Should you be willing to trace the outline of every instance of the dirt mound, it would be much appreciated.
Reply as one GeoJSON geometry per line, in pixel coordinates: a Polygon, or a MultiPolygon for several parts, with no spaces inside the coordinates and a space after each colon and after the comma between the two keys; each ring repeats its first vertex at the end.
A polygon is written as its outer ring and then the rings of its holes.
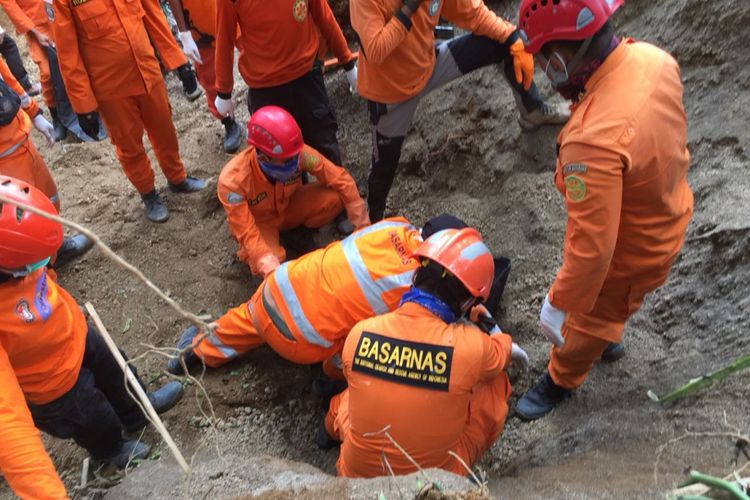
{"type": "MultiPolygon", "coordinates": [[[[750,221],[750,178],[747,174],[750,149],[750,54],[745,50],[750,11],[731,0],[630,1],[616,16],[619,31],[664,47],[674,54],[682,66],[692,159],[689,180],[695,192],[695,212],[683,251],[667,284],[651,296],[626,328],[627,356],[616,364],[598,366],[586,384],[547,418],[527,425],[510,417],[504,433],[480,464],[489,474],[492,494],[510,497],[653,498],[679,481],[686,466],[721,475],[731,467],[732,443],[729,438],[692,438],[670,444],[656,461],[660,445],[686,432],[724,431],[726,422],[746,431],[750,426],[749,373],[738,374],[713,389],[661,409],[646,398],[648,388],[662,394],[692,378],[750,352],[750,221]]],[[[388,208],[418,223],[439,212],[453,212],[479,228],[494,250],[513,259],[500,322],[532,356],[533,372],[515,383],[512,404],[544,370],[548,345],[535,326],[542,299],[559,265],[565,218],[562,201],[553,186],[555,130],[521,134],[511,95],[496,68],[487,68],[437,91],[422,102],[404,148],[400,172],[388,208]]],[[[322,407],[309,388],[318,368],[288,365],[264,347],[232,365],[209,373],[203,378],[219,420],[213,429],[199,412],[194,389],[165,419],[177,442],[188,455],[195,454],[199,472],[186,484],[175,478],[176,470],[165,460],[144,463],[109,495],[115,499],[160,488],[164,495],[193,497],[261,494],[268,498],[311,495],[336,496],[355,494],[354,486],[321,474],[333,474],[337,451],[319,452],[312,442],[322,407]],[[216,446],[235,455],[228,466],[209,451],[216,446]]],[[[65,144],[43,151],[61,188],[64,215],[85,223],[189,309],[217,315],[248,298],[257,284],[234,258],[234,247],[211,187],[205,194],[184,196],[163,192],[173,218],[160,227],[144,221],[137,195],[122,174],[109,144],[65,144]]],[[[61,275],[61,283],[81,301],[92,300],[121,346],[132,355],[146,352],[145,344],[172,346],[185,324],[134,280],[94,252],[61,275]]],[[[191,103],[182,98],[178,81],[170,76],[168,83],[184,160],[190,173],[215,178],[229,157],[220,152],[222,127],[207,112],[202,101],[191,103]]],[[[348,95],[342,73],[326,78],[340,124],[340,139],[348,166],[362,187],[370,161],[370,138],[365,103],[348,95]]],[[[83,452],[72,444],[49,439],[51,453],[69,488],[77,485],[83,452]]],[[[136,361],[145,381],[157,382],[165,359],[152,353],[136,361]]],[[[515,18],[515,1],[494,6],[509,19],[515,18]]],[[[385,484],[364,487],[372,498],[385,484]]],[[[149,431],[145,439],[155,444],[159,439],[149,431]]],[[[334,9],[344,9],[345,2],[334,2],[334,9]]]]}

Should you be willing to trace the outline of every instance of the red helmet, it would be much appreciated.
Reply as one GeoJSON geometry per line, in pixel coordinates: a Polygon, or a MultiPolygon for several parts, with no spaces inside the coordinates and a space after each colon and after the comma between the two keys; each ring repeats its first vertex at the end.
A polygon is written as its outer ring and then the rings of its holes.
{"type": "Polygon", "coordinates": [[[494,276],[494,260],[490,251],[483,242],[478,231],[472,228],[446,229],[436,232],[419,246],[413,255],[433,260],[451,272],[467,289],[472,296],[480,297],[484,300],[488,299],[494,276]]]}
{"type": "Polygon", "coordinates": [[[538,53],[544,44],[551,41],[583,40],[592,36],[600,29],[614,12],[622,5],[624,0],[522,0],[519,11],[519,25],[525,36],[525,50],[532,54],[538,53]]]}
{"type": "MultiPolygon", "coordinates": [[[[63,240],[63,231],[60,224],[24,210],[13,205],[0,202],[0,268],[7,270],[19,270],[48,258],[56,253],[63,240]]],[[[51,214],[57,215],[57,212],[49,198],[36,188],[25,182],[6,176],[0,176],[0,195],[12,200],[37,208],[51,214]]]]}
{"type": "Polygon", "coordinates": [[[265,106],[253,113],[248,123],[248,143],[272,159],[287,159],[299,154],[302,150],[304,145],[301,130],[292,116],[285,110],[277,106],[265,106]]]}

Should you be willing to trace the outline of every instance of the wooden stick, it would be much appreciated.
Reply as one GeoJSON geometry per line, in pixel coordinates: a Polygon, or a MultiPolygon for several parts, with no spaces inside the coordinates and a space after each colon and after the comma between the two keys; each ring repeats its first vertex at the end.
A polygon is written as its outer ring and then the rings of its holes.
{"type": "Polygon", "coordinates": [[[125,374],[128,381],[135,391],[138,398],[133,398],[141,404],[147,416],[156,428],[172,452],[179,464],[186,474],[190,474],[190,468],[162,421],[154,409],[147,395],[136,377],[130,369],[115,343],[106,329],[101,319],[91,303],[86,301],[85,307],[96,325],[100,334],[107,345],[118,364],[125,374]]]}

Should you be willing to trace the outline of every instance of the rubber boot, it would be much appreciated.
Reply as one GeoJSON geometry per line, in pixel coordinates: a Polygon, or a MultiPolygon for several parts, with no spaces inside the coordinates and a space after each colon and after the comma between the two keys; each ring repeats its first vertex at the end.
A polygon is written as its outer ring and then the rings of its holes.
{"type": "Polygon", "coordinates": [[[334,221],[336,224],[337,230],[341,235],[346,236],[350,235],[354,232],[354,228],[347,216],[346,211],[342,211],[342,212],[338,214],[334,221]]]}
{"type": "Polygon", "coordinates": [[[53,134],[55,142],[65,139],[67,132],[66,128],[59,119],[56,108],[50,106],[49,111],[52,118],[53,130],[53,134]]]}
{"type": "Polygon", "coordinates": [[[151,221],[157,223],[162,223],[167,221],[169,217],[169,213],[161,198],[159,196],[154,189],[150,192],[141,196],[144,204],[146,217],[151,221]]]}
{"type": "MultiPolygon", "coordinates": [[[[166,371],[171,374],[178,375],[184,374],[183,365],[178,356],[179,353],[190,346],[198,333],[198,329],[194,326],[191,326],[182,332],[180,339],[176,346],[174,357],[167,362],[166,371]]],[[[185,365],[188,370],[199,363],[200,359],[191,348],[181,354],[185,365]]]]}
{"type": "Polygon", "coordinates": [[[610,343],[605,349],[602,354],[600,359],[604,362],[613,362],[618,360],[625,355],[625,346],[621,343],[610,343]]]}
{"type": "Polygon", "coordinates": [[[183,89],[184,92],[189,101],[194,101],[203,94],[201,89],[198,85],[196,77],[192,67],[189,62],[177,68],[177,74],[182,83],[183,89]]]}
{"type": "Polygon", "coordinates": [[[119,469],[125,469],[129,463],[136,459],[146,459],[150,450],[149,446],[142,442],[134,440],[123,439],[114,452],[102,460],[114,465],[119,469]]]}
{"type": "MultiPolygon", "coordinates": [[[[183,395],[183,391],[182,384],[177,381],[170,381],[158,389],[147,394],[148,398],[157,414],[164,413],[176,405],[181,399],[183,395]]],[[[122,424],[126,433],[133,434],[140,432],[149,422],[145,415],[141,412],[138,412],[138,416],[130,425],[122,424]]]]}
{"type": "Polygon", "coordinates": [[[206,187],[206,181],[191,176],[187,176],[185,180],[177,184],[168,183],[169,190],[176,193],[180,193],[184,194],[198,192],[206,187]]]}
{"type": "Polygon", "coordinates": [[[88,252],[93,247],[93,241],[83,234],[79,234],[65,238],[61,246],[58,250],[54,265],[54,269],[60,269],[72,261],[88,252]]]}
{"type": "Polygon", "coordinates": [[[238,151],[241,145],[244,134],[244,129],[241,125],[237,123],[233,117],[227,117],[221,120],[225,130],[225,135],[223,143],[223,148],[226,153],[232,154],[238,151]]]}
{"type": "Polygon", "coordinates": [[[316,433],[316,437],[315,441],[318,448],[322,450],[328,450],[340,445],[341,443],[330,436],[327,431],[324,424],[326,413],[323,413],[323,417],[321,419],[316,433]]]}
{"type": "Polygon", "coordinates": [[[525,393],[519,400],[516,405],[515,412],[522,420],[531,421],[542,417],[554,409],[556,405],[569,396],[572,391],[559,386],[554,383],[546,370],[535,386],[525,393]]]}

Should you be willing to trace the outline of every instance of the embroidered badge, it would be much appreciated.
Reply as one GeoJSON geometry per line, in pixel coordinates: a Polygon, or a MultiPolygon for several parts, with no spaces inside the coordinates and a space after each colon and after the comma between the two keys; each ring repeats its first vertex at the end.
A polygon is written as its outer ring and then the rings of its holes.
{"type": "Polygon", "coordinates": [[[435,16],[438,13],[441,1],[442,0],[432,0],[431,4],[430,4],[428,12],[431,17],[435,16]]]}
{"type": "Polygon", "coordinates": [[[90,0],[71,0],[71,4],[73,7],[77,7],[84,4],[88,2],[90,0]]]}
{"type": "Polygon", "coordinates": [[[240,204],[240,203],[244,202],[244,198],[240,195],[236,193],[230,192],[227,196],[227,202],[230,204],[240,204]]]}
{"type": "Polygon", "coordinates": [[[578,173],[587,173],[587,165],[572,163],[574,164],[568,164],[563,167],[563,175],[573,174],[578,173]]]}
{"type": "Polygon", "coordinates": [[[51,0],[44,0],[43,2],[43,6],[49,22],[52,23],[54,22],[55,18],[54,10],[52,4],[51,0]]]}
{"type": "Polygon", "coordinates": [[[293,12],[292,12],[294,19],[298,22],[302,22],[306,19],[308,11],[307,0],[296,0],[293,5],[293,12]]]}
{"type": "Polygon", "coordinates": [[[42,321],[46,321],[50,316],[52,312],[51,306],[47,300],[48,288],[47,273],[43,271],[40,275],[35,287],[34,302],[34,306],[42,321]]]}
{"type": "Polygon", "coordinates": [[[32,323],[35,318],[31,311],[28,302],[24,299],[22,299],[16,304],[15,309],[16,315],[23,321],[26,323],[32,323]]]}
{"type": "Polygon", "coordinates": [[[310,171],[318,165],[320,161],[319,157],[305,153],[302,153],[302,169],[310,171]]]}
{"type": "Polygon", "coordinates": [[[575,175],[570,175],[565,178],[565,183],[566,193],[569,200],[573,202],[578,202],[584,199],[586,192],[586,186],[584,181],[579,177],[575,175]]]}
{"type": "Polygon", "coordinates": [[[267,198],[268,196],[266,192],[262,192],[254,199],[248,201],[249,205],[252,206],[256,205],[267,198]]]}

